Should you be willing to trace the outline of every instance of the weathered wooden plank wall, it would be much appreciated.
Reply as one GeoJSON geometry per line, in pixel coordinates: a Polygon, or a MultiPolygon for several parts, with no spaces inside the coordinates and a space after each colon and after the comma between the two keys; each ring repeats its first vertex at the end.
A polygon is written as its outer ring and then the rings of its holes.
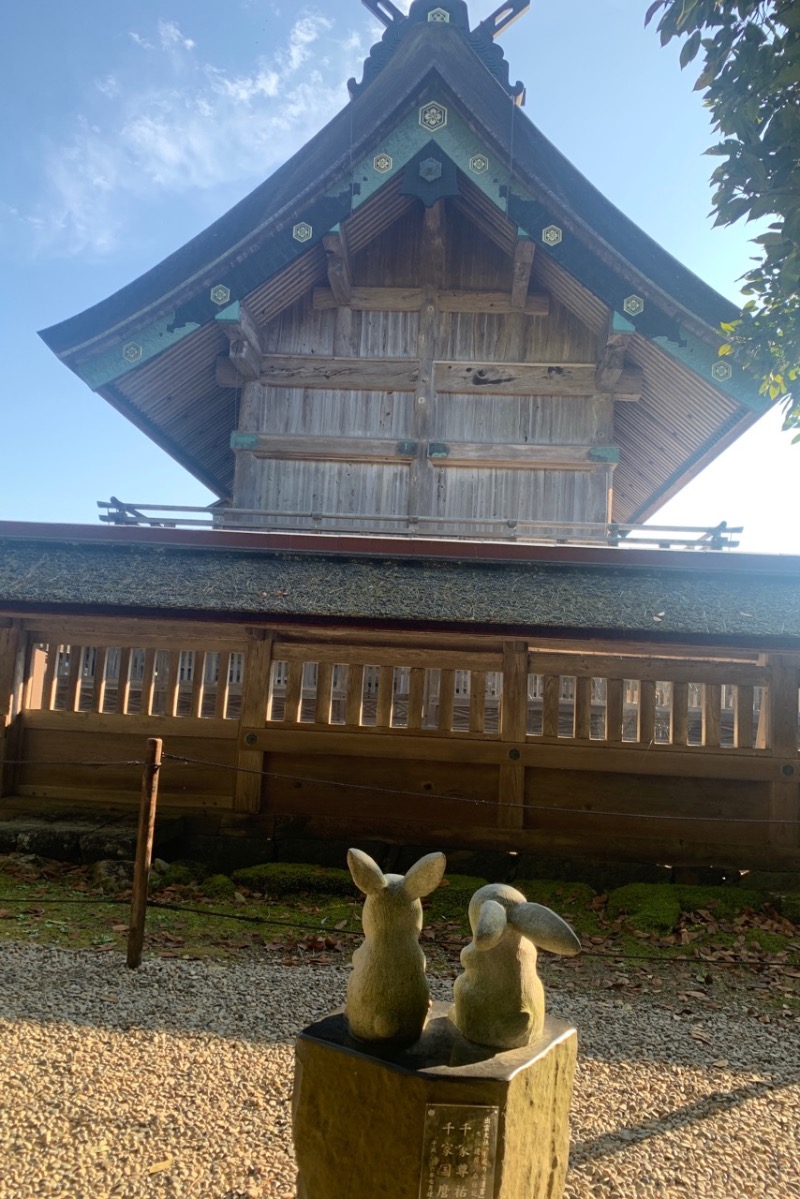
{"type": "Polygon", "coordinates": [[[352,258],[353,304],[338,306],[331,294],[309,293],[262,329],[265,378],[243,383],[237,433],[261,439],[257,446],[238,443],[233,507],[270,513],[270,524],[297,523],[297,514],[340,515],[342,520],[325,520],[325,528],[371,528],[367,515],[386,518],[373,526],[384,531],[406,531],[408,518],[447,522],[427,529],[477,535],[498,531],[496,526],[474,522],[543,521],[603,524],[609,517],[613,465],[589,460],[588,449],[612,443],[614,398],[595,392],[594,370],[599,354],[597,333],[551,297],[548,316],[511,310],[512,261],[453,205],[444,217],[443,264],[438,274],[425,251],[422,212],[416,208],[352,258]],[[523,394],[513,395],[513,381],[479,390],[457,372],[462,362],[486,370],[509,363],[523,394]],[[392,289],[392,305],[413,305],[406,311],[362,310],[358,304],[377,304],[392,289]],[[544,376],[523,382],[524,364],[549,364],[555,374],[544,376]],[[498,311],[473,310],[477,295],[496,295],[498,311]],[[583,453],[558,456],[553,447],[583,447],[583,453]],[[347,389],[346,379],[362,375],[362,389],[347,389]],[[426,292],[420,280],[437,276],[426,292]],[[562,392],[557,388],[562,363],[562,392]]]}

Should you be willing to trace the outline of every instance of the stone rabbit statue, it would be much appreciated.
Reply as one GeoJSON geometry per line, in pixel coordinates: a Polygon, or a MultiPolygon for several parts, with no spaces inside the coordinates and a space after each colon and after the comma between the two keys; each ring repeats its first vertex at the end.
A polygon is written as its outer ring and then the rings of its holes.
{"type": "Polygon", "coordinates": [[[507,884],[490,884],[479,889],[470,900],[469,917],[474,939],[461,952],[461,961],[464,971],[454,983],[454,1004],[449,1013],[451,1021],[468,1040],[501,1049],[520,1048],[537,1039],[542,1034],[545,1012],[544,991],[537,972],[537,947],[563,955],[577,955],[581,947],[577,935],[557,914],[542,905],[527,902],[523,894],[507,884]]]}
{"type": "Polygon", "coordinates": [[[356,884],[366,895],[362,916],[365,940],[353,955],[352,972],[348,983],[345,1011],[351,1034],[360,1040],[411,1045],[421,1036],[430,1005],[429,989],[425,976],[426,960],[417,940],[422,926],[421,897],[430,893],[440,884],[447,863],[443,853],[433,853],[425,856],[409,869],[406,875],[384,874],[372,857],[357,849],[349,849],[347,857],[349,869],[356,884]]]}

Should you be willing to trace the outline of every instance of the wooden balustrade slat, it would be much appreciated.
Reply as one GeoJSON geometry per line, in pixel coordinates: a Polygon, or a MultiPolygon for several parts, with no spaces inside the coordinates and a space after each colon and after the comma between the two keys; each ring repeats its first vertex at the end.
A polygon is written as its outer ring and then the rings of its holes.
{"type": "Polygon", "coordinates": [[[394,667],[383,665],[379,667],[376,712],[376,727],[386,729],[391,728],[394,674],[394,667]]]}
{"type": "Polygon", "coordinates": [[[219,657],[214,712],[214,718],[221,719],[226,719],[230,688],[230,679],[232,656],[230,651],[219,651],[219,657]]]}
{"type": "Polygon", "coordinates": [[[425,685],[425,669],[421,667],[412,667],[410,671],[408,703],[408,715],[407,728],[416,730],[422,728],[425,685]]]}
{"type": "Polygon", "coordinates": [[[115,711],[119,714],[128,714],[130,691],[130,672],[132,651],[132,647],[125,647],[120,652],[115,711]]]}
{"type": "Polygon", "coordinates": [[[69,651],[69,672],[65,700],[65,711],[80,711],[81,683],[81,676],[84,647],[72,645],[69,651]]]}
{"type": "Polygon", "coordinates": [[[673,682],[671,689],[671,741],[673,745],[684,746],[688,744],[688,682],[673,682]]]}
{"type": "MultiPolygon", "coordinates": [[[[241,704],[240,728],[263,728],[266,722],[271,691],[273,639],[271,635],[259,630],[249,631],[246,652],[241,704]]],[[[264,779],[259,772],[263,770],[263,748],[239,748],[237,756],[237,772],[235,776],[234,810],[238,812],[260,812],[264,779]]],[[[269,834],[271,820],[267,818],[263,825],[269,834]]]]}
{"type": "Polygon", "coordinates": [[[645,679],[639,681],[638,728],[638,741],[646,746],[655,743],[655,714],[656,684],[654,680],[645,679]]]}
{"type": "Polygon", "coordinates": [[[180,668],[181,650],[171,648],[168,652],[168,662],[167,685],[165,699],[165,715],[172,717],[177,716],[180,688],[180,668]]]}
{"type": "Polygon", "coordinates": [[[350,662],[348,666],[345,721],[348,726],[360,726],[362,718],[364,665],[350,662]]]}
{"type": "Polygon", "coordinates": [[[155,648],[151,647],[145,651],[141,692],[140,715],[151,715],[153,710],[155,687],[156,657],[157,653],[155,648]]]}
{"type": "Polygon", "coordinates": [[[205,651],[195,650],[193,655],[192,684],[190,707],[190,715],[194,718],[200,718],[202,714],[203,701],[205,686],[205,671],[207,655],[205,651]]]}
{"type": "Polygon", "coordinates": [[[624,678],[609,678],[606,682],[606,741],[610,743],[619,743],[622,739],[623,716],[624,706],[624,678]]]}
{"type": "Polygon", "coordinates": [[[107,650],[105,646],[95,648],[94,673],[93,690],[91,706],[91,711],[99,714],[103,712],[105,700],[107,650]]]}
{"type": "Polygon", "coordinates": [[[575,739],[589,740],[591,736],[591,718],[592,680],[591,676],[577,676],[575,687],[575,739]]]}
{"type": "Polygon", "coordinates": [[[439,712],[438,729],[443,732],[451,732],[453,728],[455,684],[455,669],[441,668],[440,673],[439,700],[439,712]]]}
{"type": "Polygon", "coordinates": [[[473,670],[470,674],[470,692],[469,729],[470,733],[484,733],[485,727],[486,672],[473,670]]]}
{"type": "Polygon", "coordinates": [[[559,675],[546,675],[544,679],[543,694],[543,736],[548,737],[557,737],[559,730],[560,698],[561,680],[559,675]]]}
{"type": "Polygon", "coordinates": [[[304,663],[299,661],[293,661],[289,665],[284,704],[284,721],[288,723],[300,723],[302,700],[302,688],[304,672],[304,663]]]}
{"type": "Polygon", "coordinates": [[[754,688],[750,686],[736,686],[735,691],[734,716],[734,743],[737,748],[748,749],[753,748],[753,722],[754,688]]]}
{"type": "Polygon", "coordinates": [[[318,666],[314,724],[327,726],[331,724],[332,706],[332,692],[333,664],[329,662],[319,662],[318,666]]]}
{"type": "Polygon", "coordinates": [[[42,708],[53,711],[57,681],[57,669],[60,646],[54,643],[48,643],[47,654],[43,685],[42,708]]]}
{"type": "Polygon", "coordinates": [[[719,747],[721,740],[721,686],[717,684],[703,684],[702,691],[702,745],[710,747],[719,747]]]}

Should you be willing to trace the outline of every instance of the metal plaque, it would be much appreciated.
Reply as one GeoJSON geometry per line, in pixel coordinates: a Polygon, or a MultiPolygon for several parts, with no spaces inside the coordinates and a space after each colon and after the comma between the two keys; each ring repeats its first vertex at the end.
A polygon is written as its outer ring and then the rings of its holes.
{"type": "Polygon", "coordinates": [[[493,1106],[428,1104],[426,1108],[423,1142],[419,1199],[492,1199],[494,1191],[499,1107],[493,1106]]]}

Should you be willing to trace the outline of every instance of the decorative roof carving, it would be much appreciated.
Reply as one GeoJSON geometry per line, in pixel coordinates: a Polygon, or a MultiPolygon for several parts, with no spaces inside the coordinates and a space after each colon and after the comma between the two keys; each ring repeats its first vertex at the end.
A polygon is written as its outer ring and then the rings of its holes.
{"type": "MultiPolygon", "coordinates": [[[[437,27],[443,24],[458,29],[472,50],[509,95],[519,103],[523,101],[525,88],[522,82],[510,83],[508,66],[503,51],[494,39],[505,25],[498,25],[495,13],[470,31],[468,10],[465,0],[414,0],[407,16],[378,14],[386,25],[381,41],[373,45],[364,64],[361,82],[353,78],[347,82],[351,98],[358,96],[372,81],[389,61],[405,38],[419,25],[437,27]]],[[[517,2],[503,6],[504,10],[514,8],[516,16],[527,7],[527,3],[517,2]]]]}

